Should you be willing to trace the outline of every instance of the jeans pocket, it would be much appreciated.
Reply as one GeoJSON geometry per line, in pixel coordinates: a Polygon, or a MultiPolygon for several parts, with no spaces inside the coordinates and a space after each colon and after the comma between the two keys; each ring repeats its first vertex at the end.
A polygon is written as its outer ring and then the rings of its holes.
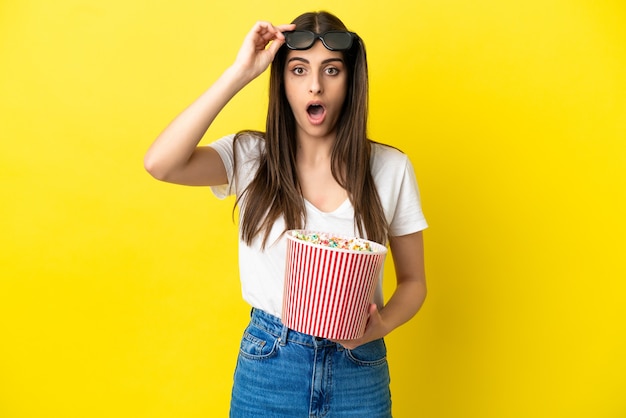
{"type": "Polygon", "coordinates": [[[345,350],[345,353],[348,359],[359,366],[377,366],[386,364],[387,361],[386,356],[386,347],[383,339],[378,339],[358,347],[352,350],[345,350]]]}
{"type": "Polygon", "coordinates": [[[254,360],[266,359],[275,355],[278,349],[278,338],[271,334],[252,325],[249,325],[244,332],[240,345],[240,353],[243,357],[254,360]]]}

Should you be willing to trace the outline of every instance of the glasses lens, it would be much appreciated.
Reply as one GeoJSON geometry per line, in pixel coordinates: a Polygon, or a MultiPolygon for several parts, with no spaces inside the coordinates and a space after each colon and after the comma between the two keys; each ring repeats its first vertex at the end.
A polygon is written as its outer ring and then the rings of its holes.
{"type": "Polygon", "coordinates": [[[353,38],[351,32],[333,32],[326,32],[322,37],[326,45],[329,49],[336,50],[346,50],[351,47],[353,38]]]}
{"type": "Polygon", "coordinates": [[[285,37],[287,46],[291,49],[299,50],[303,49],[307,49],[313,45],[315,38],[315,34],[311,32],[307,31],[293,31],[291,32],[286,32],[285,37]]]}

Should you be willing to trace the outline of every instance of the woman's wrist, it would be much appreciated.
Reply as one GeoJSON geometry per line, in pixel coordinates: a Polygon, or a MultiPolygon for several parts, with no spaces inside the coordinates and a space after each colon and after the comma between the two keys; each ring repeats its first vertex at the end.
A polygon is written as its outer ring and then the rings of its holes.
{"type": "Polygon", "coordinates": [[[228,82],[233,85],[239,90],[246,86],[248,84],[255,79],[258,75],[253,72],[253,71],[237,65],[238,64],[233,64],[227,68],[221,76],[228,82]]]}

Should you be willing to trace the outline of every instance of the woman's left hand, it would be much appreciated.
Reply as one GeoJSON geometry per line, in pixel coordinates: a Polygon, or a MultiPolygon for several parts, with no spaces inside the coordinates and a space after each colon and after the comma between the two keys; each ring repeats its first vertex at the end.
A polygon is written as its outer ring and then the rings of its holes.
{"type": "Polygon", "coordinates": [[[357,339],[345,340],[331,340],[350,350],[357,348],[359,346],[383,337],[388,333],[387,329],[384,324],[381,314],[378,310],[377,305],[372,303],[369,308],[368,314],[369,316],[365,331],[363,336],[357,339]]]}
{"type": "Polygon", "coordinates": [[[382,311],[378,311],[376,304],[370,304],[368,322],[364,334],[361,338],[352,340],[341,340],[335,341],[348,349],[352,349],[369,342],[384,337],[397,327],[409,320],[420,310],[426,295],[426,286],[424,266],[423,235],[421,231],[403,236],[390,236],[389,243],[393,256],[397,285],[395,290],[382,311]]]}

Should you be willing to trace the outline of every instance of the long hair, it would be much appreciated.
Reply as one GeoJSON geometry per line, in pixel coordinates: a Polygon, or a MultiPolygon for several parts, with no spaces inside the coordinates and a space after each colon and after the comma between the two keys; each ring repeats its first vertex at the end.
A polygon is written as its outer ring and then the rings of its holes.
{"type": "MultiPolygon", "coordinates": [[[[236,205],[242,202],[240,219],[242,239],[249,245],[258,234],[263,234],[262,247],[266,245],[269,234],[275,221],[283,215],[286,230],[303,228],[306,222],[306,210],[296,170],[296,122],[285,92],[284,75],[288,50],[284,44],[277,53],[271,66],[268,111],[265,133],[250,131],[242,131],[236,135],[233,147],[241,135],[252,134],[265,141],[265,152],[260,158],[258,170],[253,180],[237,200],[236,205]]],[[[331,152],[331,169],[333,177],[347,192],[355,212],[355,226],[359,234],[379,243],[385,243],[388,227],[370,170],[371,142],[367,137],[368,91],[368,75],[365,46],[358,36],[350,49],[343,52],[348,71],[347,93],[337,125],[337,136],[331,152]]],[[[331,30],[347,30],[344,24],[334,15],[324,11],[306,13],[293,20],[298,30],[309,30],[319,34],[331,30]]]]}

